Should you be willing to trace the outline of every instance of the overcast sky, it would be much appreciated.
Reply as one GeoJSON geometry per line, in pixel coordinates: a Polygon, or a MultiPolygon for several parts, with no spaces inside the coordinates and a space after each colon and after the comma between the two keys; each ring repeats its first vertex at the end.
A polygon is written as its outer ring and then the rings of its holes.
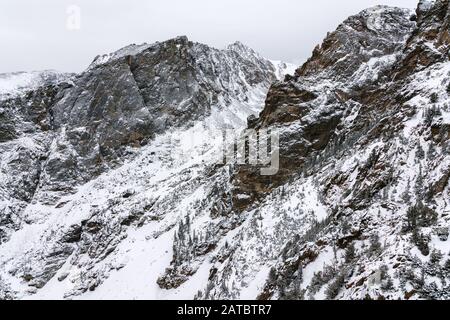
{"type": "Polygon", "coordinates": [[[238,40],[250,46],[267,58],[293,62],[298,64],[308,57],[316,44],[320,43],[328,31],[332,31],[348,16],[368,7],[380,4],[414,8],[418,0],[236,0],[37,0],[0,0],[0,72],[25,71],[49,69],[64,71],[79,72],[86,68],[96,55],[111,52],[131,43],[137,43],[161,41],[180,35],[187,35],[189,39],[219,48],[238,40]],[[77,8],[81,9],[78,20],[77,8]]]}

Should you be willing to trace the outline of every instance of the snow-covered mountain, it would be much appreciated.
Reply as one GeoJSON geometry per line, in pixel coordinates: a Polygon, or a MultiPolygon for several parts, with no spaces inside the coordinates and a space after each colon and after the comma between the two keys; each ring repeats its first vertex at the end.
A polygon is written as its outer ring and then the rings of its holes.
{"type": "Polygon", "coordinates": [[[430,299],[449,298],[450,262],[449,258],[450,100],[450,13],[449,0],[420,1],[417,11],[380,6],[369,9],[347,19],[315,49],[310,59],[294,72],[289,64],[268,61],[238,41],[221,51],[180,37],[160,43],[130,46],[96,58],[86,71],[78,75],[57,75],[48,81],[35,81],[23,73],[16,82],[1,80],[0,107],[0,298],[141,299],[430,299]],[[214,129],[269,129],[280,132],[280,171],[274,176],[261,176],[257,166],[235,164],[216,165],[212,155],[221,144],[222,137],[210,134],[214,129]]]}
{"type": "MultiPolygon", "coordinates": [[[[49,293],[56,297],[77,296],[99,285],[129,257],[142,268],[149,264],[121,251],[129,251],[127,236],[136,231],[151,248],[161,239],[166,239],[163,246],[157,246],[158,251],[149,256],[161,255],[166,260],[172,256],[171,243],[166,236],[173,236],[173,227],[186,216],[188,208],[197,208],[200,197],[211,191],[226,170],[214,168],[210,154],[217,146],[219,137],[209,136],[213,130],[247,127],[247,116],[258,114],[262,110],[269,85],[283,74],[288,65],[281,63],[275,65],[241,43],[234,43],[222,51],[191,42],[184,36],[161,43],[128,47],[111,54],[97,57],[84,73],[72,76],[55,75],[55,81],[40,81],[40,74],[20,74],[20,82],[15,75],[5,76],[5,83],[15,87],[1,99],[0,151],[0,203],[1,221],[0,225],[1,286],[5,296],[25,297],[37,291],[40,296],[55,281],[64,287],[49,293]],[[202,137],[197,145],[187,144],[189,137],[202,137]]],[[[141,283],[155,286],[160,272],[155,269],[150,276],[155,279],[141,283]]],[[[137,296],[143,298],[150,294],[158,294],[150,291],[137,296]]]]}

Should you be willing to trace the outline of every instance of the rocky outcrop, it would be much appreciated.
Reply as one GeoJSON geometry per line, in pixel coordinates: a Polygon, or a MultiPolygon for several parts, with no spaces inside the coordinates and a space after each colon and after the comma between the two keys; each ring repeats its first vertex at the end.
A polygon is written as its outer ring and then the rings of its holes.
{"type": "MultiPolygon", "coordinates": [[[[415,23],[412,18],[413,12],[408,10],[378,6],[351,17],[338,27],[336,31],[328,34],[322,45],[315,49],[311,58],[297,70],[294,77],[287,77],[284,82],[278,82],[271,86],[266,101],[265,107],[258,120],[253,122],[252,127],[259,128],[275,128],[281,132],[280,170],[276,176],[268,178],[259,176],[254,167],[240,167],[236,175],[236,195],[247,194],[248,204],[268,191],[285,183],[290,177],[300,174],[303,168],[320,152],[333,144],[342,143],[348,134],[356,134],[371,122],[368,112],[360,112],[354,127],[346,128],[341,121],[360,105],[364,108],[369,104],[365,101],[376,95],[370,92],[383,73],[390,69],[396,60],[395,55],[405,48],[406,40],[413,30],[415,23]]],[[[246,203],[239,203],[241,209],[246,207],[246,203]]]]}
{"type": "Polygon", "coordinates": [[[433,3],[426,1],[420,1],[419,5],[416,11],[417,21],[417,27],[408,41],[405,50],[405,57],[398,66],[396,78],[401,78],[426,68],[437,62],[442,62],[448,60],[448,46],[450,41],[449,30],[449,2],[445,0],[438,0],[433,3]]]}
{"type": "MultiPolygon", "coordinates": [[[[328,35],[320,46],[316,47],[310,59],[301,67],[297,70],[296,75],[297,80],[310,76],[331,81],[345,81],[350,82],[360,75],[360,68],[371,60],[375,62],[377,58],[388,57],[402,50],[415,25],[413,14],[410,10],[381,6],[377,6],[347,19],[333,32],[328,35]]],[[[364,73],[365,77],[371,74],[364,73]]]]}

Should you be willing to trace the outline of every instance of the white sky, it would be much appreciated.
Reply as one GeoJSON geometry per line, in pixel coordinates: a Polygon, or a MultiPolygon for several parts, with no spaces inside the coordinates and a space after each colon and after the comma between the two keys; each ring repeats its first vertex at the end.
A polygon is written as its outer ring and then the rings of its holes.
{"type": "Polygon", "coordinates": [[[49,69],[79,72],[86,68],[96,55],[114,51],[128,44],[161,41],[180,35],[186,35],[192,40],[220,48],[238,40],[250,46],[267,58],[293,62],[298,64],[308,57],[315,46],[320,43],[328,31],[332,31],[347,17],[360,11],[365,8],[379,4],[414,8],[418,0],[163,0],[0,0],[0,72],[25,71],[49,69]],[[67,9],[71,5],[77,5],[81,10],[80,30],[70,30],[66,27],[68,18],[67,9]]]}

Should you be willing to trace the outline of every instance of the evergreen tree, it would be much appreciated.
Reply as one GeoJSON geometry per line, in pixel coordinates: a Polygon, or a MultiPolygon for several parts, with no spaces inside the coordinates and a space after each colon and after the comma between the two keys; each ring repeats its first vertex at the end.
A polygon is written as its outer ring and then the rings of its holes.
{"type": "Polygon", "coordinates": [[[419,165],[419,171],[416,180],[415,187],[415,191],[417,195],[417,198],[421,200],[424,199],[424,184],[423,180],[422,169],[421,165],[419,165]]]}
{"type": "Polygon", "coordinates": [[[425,157],[425,153],[423,148],[420,143],[420,141],[418,141],[417,146],[417,150],[416,155],[419,160],[423,160],[425,157]]]}
{"type": "Polygon", "coordinates": [[[272,267],[269,272],[269,274],[268,278],[269,282],[275,282],[277,278],[277,274],[275,269],[276,268],[272,267]]]}
{"type": "Polygon", "coordinates": [[[385,291],[389,291],[393,289],[394,287],[393,281],[391,276],[389,275],[388,270],[389,270],[387,265],[383,265],[380,269],[382,283],[381,284],[381,289],[385,291]]]}
{"type": "Polygon", "coordinates": [[[384,281],[383,282],[381,286],[381,289],[385,291],[390,291],[394,289],[394,285],[392,277],[388,276],[388,278],[384,281]]]}
{"type": "Polygon", "coordinates": [[[408,177],[408,180],[407,185],[402,195],[403,202],[404,201],[406,204],[410,203],[411,199],[410,190],[411,188],[410,184],[410,180],[408,177]]]}
{"type": "Polygon", "coordinates": [[[378,160],[379,155],[378,154],[375,148],[371,151],[371,152],[366,163],[366,168],[369,169],[373,167],[376,163],[378,160]]]}
{"type": "Polygon", "coordinates": [[[353,243],[350,243],[347,248],[345,252],[345,262],[348,263],[352,262],[355,258],[356,253],[355,252],[355,247],[353,243]]]}
{"type": "Polygon", "coordinates": [[[351,227],[351,226],[348,219],[346,218],[345,218],[342,223],[341,228],[341,230],[344,235],[348,233],[350,231],[351,227]]]}
{"type": "Polygon", "coordinates": [[[424,256],[428,256],[430,254],[428,242],[429,240],[421,233],[416,229],[413,230],[413,231],[411,240],[417,247],[424,256]]]}
{"type": "Polygon", "coordinates": [[[373,234],[370,241],[369,253],[373,255],[374,254],[379,254],[381,250],[381,243],[380,243],[378,234],[373,234]]]}
{"type": "Polygon", "coordinates": [[[433,264],[438,264],[443,259],[443,255],[441,251],[434,249],[431,254],[430,257],[430,262],[433,264]]]}
{"type": "Polygon", "coordinates": [[[450,259],[446,260],[446,261],[444,265],[444,269],[449,273],[450,273],[450,259]]]}
{"type": "Polygon", "coordinates": [[[435,147],[433,143],[432,142],[429,146],[429,148],[427,152],[427,157],[429,161],[433,160],[436,155],[436,151],[435,147]]]}
{"type": "Polygon", "coordinates": [[[431,94],[430,97],[430,102],[433,103],[433,104],[438,102],[439,98],[438,94],[435,92],[431,94]]]}
{"type": "Polygon", "coordinates": [[[345,269],[340,272],[339,273],[337,277],[333,282],[328,285],[325,291],[325,295],[327,300],[331,300],[336,298],[344,284],[345,284],[346,273],[345,269]]]}

